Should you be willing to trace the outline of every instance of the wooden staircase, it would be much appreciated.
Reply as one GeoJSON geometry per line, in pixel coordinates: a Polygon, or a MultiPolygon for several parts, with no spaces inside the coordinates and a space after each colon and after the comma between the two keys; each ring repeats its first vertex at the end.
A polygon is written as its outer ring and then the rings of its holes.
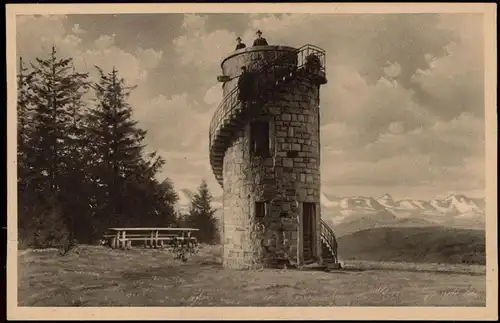
{"type": "Polygon", "coordinates": [[[329,227],[327,223],[321,220],[321,238],[322,252],[323,264],[330,268],[340,268],[340,265],[338,257],[338,247],[336,238],[333,230],[329,227]]]}
{"type": "Polygon", "coordinates": [[[272,98],[274,93],[286,84],[297,78],[305,78],[314,83],[319,84],[326,84],[325,70],[326,60],[325,52],[321,49],[313,45],[305,45],[293,52],[278,57],[257,71],[252,71],[257,77],[257,95],[253,101],[244,103],[238,100],[238,96],[239,92],[237,86],[225,96],[223,100],[214,114],[210,125],[209,136],[209,146],[211,167],[216,179],[222,188],[223,185],[223,160],[225,152],[230,146],[235,134],[240,130],[250,121],[252,117],[259,114],[262,106],[272,98]],[[306,58],[311,54],[315,56],[319,59],[320,65],[317,69],[310,69],[306,64],[306,58]]]}

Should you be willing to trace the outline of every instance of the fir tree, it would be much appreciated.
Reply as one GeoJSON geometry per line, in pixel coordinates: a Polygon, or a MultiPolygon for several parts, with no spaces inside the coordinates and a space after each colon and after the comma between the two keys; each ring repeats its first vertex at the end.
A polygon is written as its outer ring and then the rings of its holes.
{"type": "Polygon", "coordinates": [[[189,213],[187,217],[187,224],[191,227],[199,229],[197,236],[198,241],[204,243],[213,244],[218,242],[217,222],[214,216],[215,212],[211,205],[213,198],[208,188],[206,181],[204,179],[200,185],[197,193],[193,196],[190,207],[189,213]]]}
{"type": "Polygon", "coordinates": [[[29,213],[30,209],[29,205],[33,197],[27,191],[30,174],[30,170],[28,162],[28,157],[32,155],[29,149],[30,135],[32,131],[32,113],[30,101],[29,85],[31,81],[31,76],[28,71],[24,66],[22,57],[19,58],[19,68],[17,76],[17,160],[18,182],[18,197],[19,195],[18,211],[19,235],[24,236],[24,231],[27,227],[30,219],[29,213]]]}
{"type": "MultiPolygon", "coordinates": [[[[85,115],[88,108],[87,102],[85,102],[81,96],[86,94],[89,87],[89,82],[85,82],[81,93],[75,93],[67,109],[68,117],[67,135],[63,159],[65,168],[64,172],[65,176],[61,178],[59,184],[61,188],[60,198],[63,209],[71,212],[72,216],[68,217],[70,230],[78,241],[89,243],[93,241],[88,234],[90,228],[88,224],[92,222],[90,205],[88,201],[91,194],[91,183],[87,174],[91,156],[88,151],[89,143],[86,136],[85,115]]],[[[74,76],[76,73],[74,66],[71,67],[74,76]]]]}
{"type": "Polygon", "coordinates": [[[17,85],[17,145],[18,167],[19,172],[18,177],[19,181],[25,179],[26,166],[26,160],[29,153],[27,150],[32,124],[32,111],[30,101],[29,85],[31,81],[31,75],[27,73],[28,69],[24,67],[22,57],[19,58],[19,69],[17,77],[18,80],[17,85]]]}
{"type": "Polygon", "coordinates": [[[95,105],[89,110],[88,119],[88,128],[89,142],[93,163],[91,167],[95,192],[95,201],[99,209],[96,214],[101,228],[106,225],[142,225],[164,224],[169,216],[173,218],[173,205],[177,197],[171,185],[159,183],[155,177],[165,161],[154,152],[144,157],[144,141],[146,132],[137,126],[137,121],[132,120],[132,107],[128,104],[127,100],[134,87],[127,86],[124,80],[118,76],[118,72],[115,68],[109,73],[105,74],[100,68],[96,67],[100,74],[100,80],[94,87],[96,96],[95,105]]]}
{"type": "Polygon", "coordinates": [[[32,103],[34,107],[33,124],[34,129],[31,138],[31,145],[34,150],[34,156],[33,163],[38,172],[40,189],[47,189],[52,194],[58,195],[59,190],[59,180],[67,171],[67,160],[72,157],[68,149],[69,136],[72,132],[72,119],[75,102],[81,100],[86,90],[88,74],[77,73],[72,70],[72,58],[59,59],[56,50],[53,46],[50,57],[46,59],[36,58],[36,64],[32,64],[32,69],[30,89],[32,94],[32,103]]]}
{"type": "MultiPolygon", "coordinates": [[[[81,165],[68,167],[75,160],[79,161],[78,156],[74,156],[71,142],[72,126],[71,119],[74,114],[75,102],[80,102],[87,88],[87,74],[78,73],[72,70],[72,58],[58,58],[56,49],[53,47],[49,58],[45,59],[37,58],[35,63],[31,65],[31,73],[25,78],[23,74],[25,70],[21,63],[19,82],[19,100],[18,104],[19,116],[19,133],[24,171],[20,174],[25,184],[19,189],[23,205],[33,207],[48,200],[52,201],[48,206],[58,210],[53,212],[55,216],[59,216],[59,225],[70,229],[70,237],[74,234],[72,228],[75,221],[75,207],[72,203],[72,197],[65,197],[63,193],[67,193],[64,183],[71,182],[71,170],[79,169],[81,165]],[[28,190],[24,189],[29,186],[28,190]]],[[[20,226],[28,226],[36,222],[38,215],[31,209],[24,209],[26,216],[20,226]]],[[[52,224],[44,221],[46,235],[50,236],[52,230],[61,231],[52,224]]]]}

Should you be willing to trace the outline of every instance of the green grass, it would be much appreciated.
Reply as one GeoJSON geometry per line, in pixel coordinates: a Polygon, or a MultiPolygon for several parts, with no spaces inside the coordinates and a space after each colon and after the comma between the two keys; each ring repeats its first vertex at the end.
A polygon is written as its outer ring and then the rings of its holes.
{"type": "MultiPolygon", "coordinates": [[[[389,270],[360,270],[362,264],[346,263],[348,269],[330,272],[286,270],[226,270],[221,267],[219,247],[203,247],[198,255],[193,257],[186,263],[175,261],[170,253],[164,250],[155,250],[136,248],[128,251],[114,250],[105,247],[80,246],[77,253],[73,252],[62,258],[56,251],[34,252],[24,252],[19,254],[19,283],[18,296],[19,306],[485,306],[485,276],[449,273],[389,270]]],[[[375,266],[364,264],[368,268],[375,266]]]]}
{"type": "Polygon", "coordinates": [[[349,235],[343,236],[338,239],[339,249],[339,254],[342,259],[357,259],[375,261],[430,263],[486,265],[485,244],[485,232],[480,230],[435,227],[385,227],[362,230],[349,235]]]}

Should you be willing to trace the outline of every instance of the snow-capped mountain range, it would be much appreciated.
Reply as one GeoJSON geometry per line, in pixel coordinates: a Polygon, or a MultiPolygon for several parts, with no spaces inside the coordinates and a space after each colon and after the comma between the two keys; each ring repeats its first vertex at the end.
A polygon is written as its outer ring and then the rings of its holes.
{"type": "Polygon", "coordinates": [[[365,212],[363,213],[378,212],[384,210],[399,218],[403,218],[417,213],[419,214],[433,216],[446,216],[446,215],[463,217],[484,215],[485,211],[485,203],[484,199],[478,198],[470,198],[464,195],[456,194],[450,195],[444,199],[433,199],[429,201],[414,199],[408,199],[395,201],[388,193],[376,199],[369,197],[358,196],[350,197],[343,197],[329,196],[323,193],[321,197],[321,202],[324,209],[336,209],[338,212],[337,217],[346,217],[353,213],[365,212]]]}
{"type": "Polygon", "coordinates": [[[478,198],[472,198],[459,194],[453,194],[443,199],[433,199],[429,201],[414,199],[394,200],[388,193],[376,199],[369,197],[358,196],[352,197],[339,197],[322,194],[321,198],[322,208],[322,219],[331,224],[337,234],[342,235],[369,228],[384,227],[406,227],[442,226],[446,227],[484,229],[485,219],[485,200],[478,198]]]}

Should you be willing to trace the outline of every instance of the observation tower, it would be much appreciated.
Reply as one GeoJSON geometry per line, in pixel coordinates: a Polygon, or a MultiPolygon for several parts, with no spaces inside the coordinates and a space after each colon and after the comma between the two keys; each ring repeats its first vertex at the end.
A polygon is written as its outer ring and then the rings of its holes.
{"type": "Polygon", "coordinates": [[[223,85],[223,99],[211,120],[209,134],[209,150],[211,167],[216,179],[223,189],[223,267],[239,269],[254,267],[299,266],[315,263],[338,268],[337,245],[333,231],[321,218],[320,191],[320,86],[327,83],[325,70],[326,62],[325,51],[313,45],[307,45],[297,48],[278,46],[257,46],[236,50],[221,61],[222,75],[217,78],[223,85]],[[244,65],[251,76],[250,97],[240,101],[238,80],[244,65]]]}

